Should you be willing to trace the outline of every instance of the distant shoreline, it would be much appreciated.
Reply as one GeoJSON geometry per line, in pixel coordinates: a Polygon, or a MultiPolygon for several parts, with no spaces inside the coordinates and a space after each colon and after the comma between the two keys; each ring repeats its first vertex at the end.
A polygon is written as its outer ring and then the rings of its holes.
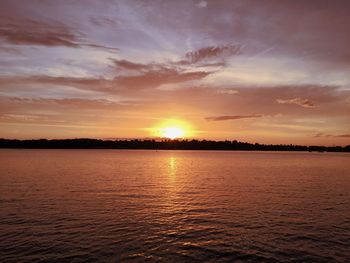
{"type": "Polygon", "coordinates": [[[21,149],[122,149],[157,150],[200,150],[239,151],[297,151],[320,152],[350,152],[350,145],[346,146],[313,146],[291,145],[269,145],[265,144],[240,142],[235,140],[231,141],[227,140],[223,141],[203,140],[173,140],[165,139],[160,141],[147,139],[143,140],[136,139],[132,140],[104,140],[96,139],[80,138],[78,139],[54,139],[50,140],[46,139],[21,140],[11,139],[0,139],[0,148],[21,149]]]}

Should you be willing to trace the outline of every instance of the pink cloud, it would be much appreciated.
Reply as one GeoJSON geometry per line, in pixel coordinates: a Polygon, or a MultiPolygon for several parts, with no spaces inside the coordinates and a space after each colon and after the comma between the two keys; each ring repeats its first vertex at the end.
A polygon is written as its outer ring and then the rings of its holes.
{"type": "Polygon", "coordinates": [[[282,104],[292,104],[301,106],[307,108],[314,108],[316,107],[314,103],[307,99],[298,98],[295,98],[291,99],[276,99],[277,103],[282,104]]]}
{"type": "Polygon", "coordinates": [[[205,119],[208,121],[218,121],[235,120],[241,119],[254,118],[259,118],[263,117],[263,115],[259,115],[255,114],[256,115],[232,115],[220,116],[206,117],[205,119]]]}

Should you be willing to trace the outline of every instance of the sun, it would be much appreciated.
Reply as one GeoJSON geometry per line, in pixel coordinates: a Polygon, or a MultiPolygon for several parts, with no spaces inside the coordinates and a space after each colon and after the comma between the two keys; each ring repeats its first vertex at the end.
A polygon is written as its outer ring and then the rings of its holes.
{"type": "Polygon", "coordinates": [[[161,129],[160,128],[161,137],[167,138],[171,139],[180,138],[184,136],[184,130],[179,127],[166,127],[161,129]]]}
{"type": "Polygon", "coordinates": [[[187,137],[187,138],[193,135],[193,131],[190,125],[186,122],[181,120],[175,119],[166,119],[151,129],[152,131],[153,136],[160,138],[175,139],[182,139],[187,137]]]}

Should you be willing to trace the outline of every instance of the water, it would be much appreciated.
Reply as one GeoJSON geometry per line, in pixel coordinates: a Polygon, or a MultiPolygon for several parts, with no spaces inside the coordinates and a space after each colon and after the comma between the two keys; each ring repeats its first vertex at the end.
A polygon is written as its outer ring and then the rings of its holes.
{"type": "Polygon", "coordinates": [[[146,261],[187,262],[277,261],[342,262],[350,260],[350,155],[345,153],[212,152],[198,151],[143,151],[109,150],[0,150],[0,262],[96,262],[142,262],[146,261]]]}

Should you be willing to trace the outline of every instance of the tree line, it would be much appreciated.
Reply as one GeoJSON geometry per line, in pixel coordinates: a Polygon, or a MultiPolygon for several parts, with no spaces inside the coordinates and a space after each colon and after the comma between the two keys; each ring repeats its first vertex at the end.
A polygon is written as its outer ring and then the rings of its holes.
{"type": "Polygon", "coordinates": [[[83,138],[77,139],[54,139],[50,140],[46,139],[19,140],[15,139],[0,139],[0,148],[54,149],[142,149],[165,150],[224,150],[261,151],[306,151],[329,152],[350,152],[350,145],[346,146],[317,146],[287,145],[278,145],[240,142],[236,140],[231,141],[229,140],[222,141],[206,140],[174,140],[166,139],[160,140],[146,139],[142,140],[138,139],[128,140],[107,140],[83,138]]]}

